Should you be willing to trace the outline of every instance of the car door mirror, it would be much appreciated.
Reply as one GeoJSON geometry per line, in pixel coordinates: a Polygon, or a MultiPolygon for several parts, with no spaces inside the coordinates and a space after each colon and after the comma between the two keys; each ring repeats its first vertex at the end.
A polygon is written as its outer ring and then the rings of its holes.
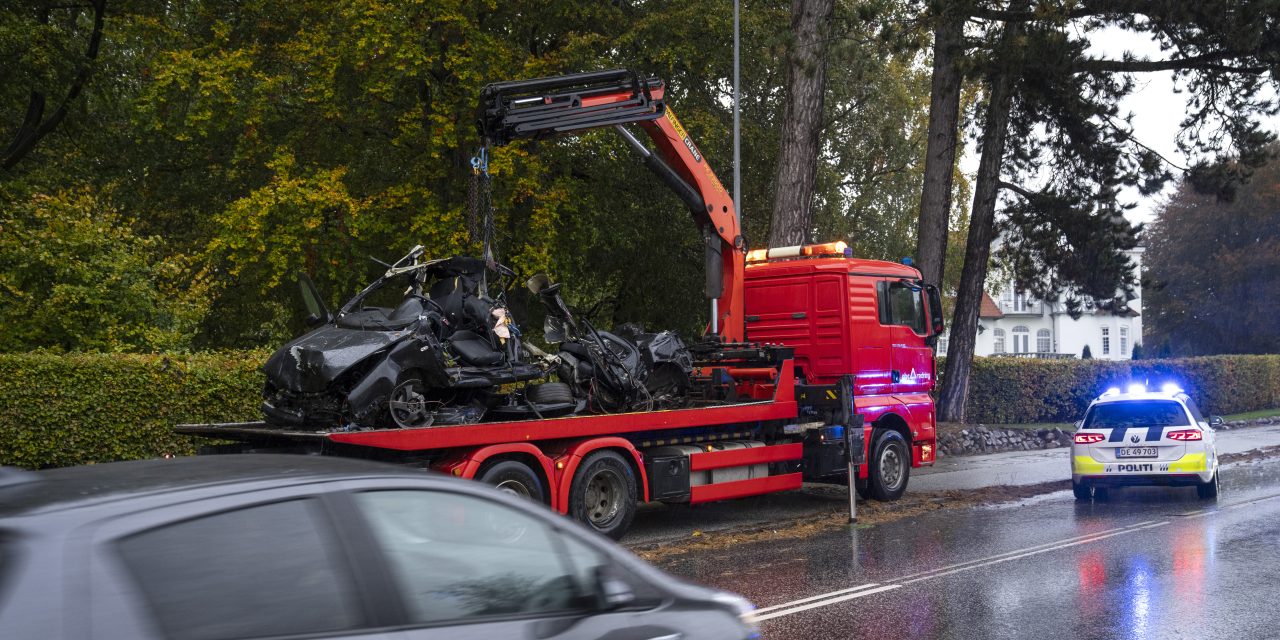
{"type": "Polygon", "coordinates": [[[1211,428],[1215,429],[1219,429],[1225,426],[1225,420],[1220,416],[1214,415],[1209,416],[1209,424],[1211,428]]]}
{"type": "Polygon", "coordinates": [[[595,592],[599,606],[602,610],[612,610],[628,606],[636,601],[636,596],[632,587],[621,577],[617,571],[608,565],[597,566],[594,573],[595,583],[595,592]]]}

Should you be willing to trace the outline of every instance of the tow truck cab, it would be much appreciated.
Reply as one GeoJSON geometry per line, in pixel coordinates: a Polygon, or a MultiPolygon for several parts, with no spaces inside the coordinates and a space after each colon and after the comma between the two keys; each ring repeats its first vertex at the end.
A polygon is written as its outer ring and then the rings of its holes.
{"type": "MultiPolygon", "coordinates": [[[[907,264],[853,258],[844,242],[749,251],[745,272],[744,295],[746,335],[750,342],[781,344],[793,349],[798,384],[829,385],[851,373],[857,411],[864,416],[867,432],[864,439],[869,449],[876,443],[871,429],[897,430],[912,448],[912,467],[932,463],[935,457],[935,414],[930,394],[936,379],[932,343],[943,328],[942,311],[936,288],[922,282],[920,272],[907,264]]],[[[859,475],[866,477],[865,464],[859,475]]]]}

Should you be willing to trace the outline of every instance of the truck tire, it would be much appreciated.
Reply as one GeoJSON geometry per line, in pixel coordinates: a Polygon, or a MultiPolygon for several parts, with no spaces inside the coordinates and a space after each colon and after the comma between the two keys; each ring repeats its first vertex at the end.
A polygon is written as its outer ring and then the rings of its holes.
{"type": "Polygon", "coordinates": [[[501,460],[485,467],[477,476],[480,481],[492,485],[501,491],[542,503],[546,503],[546,495],[541,481],[536,473],[525,464],[516,460],[501,460]]]}
{"type": "Polygon", "coordinates": [[[868,480],[871,496],[878,501],[893,501],[901,497],[905,491],[908,481],[911,465],[911,460],[907,443],[900,433],[890,430],[876,430],[873,434],[872,456],[869,461],[869,476],[868,480]]]}
{"type": "Polygon", "coordinates": [[[637,484],[635,475],[626,460],[615,451],[603,450],[592,453],[583,459],[574,476],[571,484],[569,514],[590,529],[615,540],[620,539],[626,532],[634,516],[637,502],[637,484]]]}
{"type": "Polygon", "coordinates": [[[530,401],[537,404],[555,404],[574,403],[573,392],[568,384],[557,382],[549,382],[530,386],[526,391],[526,398],[530,401]]]}

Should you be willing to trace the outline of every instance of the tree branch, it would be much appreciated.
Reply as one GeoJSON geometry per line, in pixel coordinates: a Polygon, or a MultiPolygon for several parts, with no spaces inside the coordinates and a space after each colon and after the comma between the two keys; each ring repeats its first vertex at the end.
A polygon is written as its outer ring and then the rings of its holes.
{"type": "Polygon", "coordinates": [[[1116,60],[1087,58],[1080,61],[1075,65],[1077,71],[1088,73],[1106,73],[1110,72],[1137,73],[1192,69],[1204,69],[1232,73],[1260,74],[1269,70],[1267,66],[1237,66],[1218,64],[1219,62],[1241,56],[1234,52],[1217,52],[1197,56],[1159,60],[1136,59],[1116,60]]]}
{"type": "MultiPolygon", "coordinates": [[[[106,0],[91,0],[95,14],[93,28],[84,57],[84,61],[67,93],[47,120],[31,129],[26,121],[0,161],[0,169],[9,170],[33,150],[36,144],[56,128],[67,115],[71,103],[78,98],[91,73],[100,46],[103,30],[106,0]]],[[[30,118],[38,95],[40,112],[43,112],[44,97],[33,90],[32,100],[29,105],[28,118],[30,118]]]]}

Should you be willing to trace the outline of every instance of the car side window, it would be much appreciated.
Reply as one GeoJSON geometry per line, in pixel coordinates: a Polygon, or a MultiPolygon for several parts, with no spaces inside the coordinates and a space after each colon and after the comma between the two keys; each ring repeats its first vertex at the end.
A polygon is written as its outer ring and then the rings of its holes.
{"type": "Polygon", "coordinates": [[[915,333],[924,334],[926,325],[925,319],[924,302],[920,290],[912,288],[901,282],[895,281],[883,281],[877,284],[880,292],[880,324],[885,325],[897,325],[910,327],[915,333]]]}
{"type": "Polygon", "coordinates": [[[1194,401],[1189,398],[1186,398],[1185,403],[1192,416],[1197,423],[1207,423],[1207,420],[1203,416],[1194,401]]]}
{"type": "Polygon", "coordinates": [[[446,492],[415,490],[389,490],[357,493],[354,500],[366,516],[376,541],[386,560],[413,624],[428,624],[496,616],[525,615],[534,616],[583,608],[585,592],[557,539],[555,528],[515,509],[477,497],[446,492]]]}
{"type": "Polygon", "coordinates": [[[121,539],[116,547],[165,637],[181,640],[224,640],[348,630],[361,626],[362,617],[347,569],[338,564],[344,556],[330,536],[327,520],[319,513],[314,500],[293,500],[214,514],[156,528],[121,539]]]}

